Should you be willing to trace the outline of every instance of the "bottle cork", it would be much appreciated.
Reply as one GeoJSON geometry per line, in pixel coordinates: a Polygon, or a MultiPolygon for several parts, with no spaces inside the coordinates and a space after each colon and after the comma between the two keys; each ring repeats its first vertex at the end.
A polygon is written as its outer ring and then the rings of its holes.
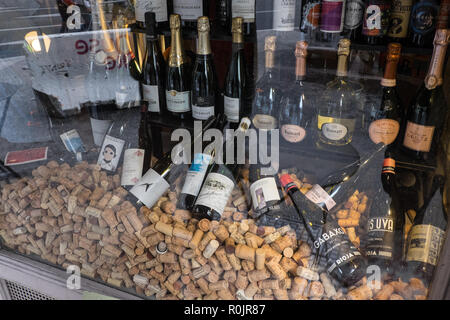
{"type": "Polygon", "coordinates": [[[248,223],[244,222],[241,222],[239,226],[239,230],[238,228],[239,233],[244,234],[249,230],[249,226],[248,223]]]}
{"type": "Polygon", "coordinates": [[[291,240],[290,237],[286,236],[282,236],[277,239],[271,244],[272,248],[279,252],[280,253],[282,253],[284,249],[289,247],[292,246],[291,240]]]}
{"type": "Polygon", "coordinates": [[[281,260],[282,256],[282,255],[272,248],[270,245],[266,244],[262,246],[261,249],[265,250],[266,258],[267,259],[276,258],[274,259],[278,262],[281,260]]]}
{"type": "Polygon", "coordinates": [[[256,282],[251,282],[244,291],[245,296],[251,299],[252,299],[259,290],[258,286],[256,282]]]}
{"type": "Polygon", "coordinates": [[[248,277],[246,272],[242,270],[241,270],[237,272],[237,279],[236,277],[235,285],[237,289],[243,290],[247,287],[249,282],[248,277]]]}
{"type": "Polygon", "coordinates": [[[264,239],[260,237],[255,234],[248,232],[245,235],[245,240],[248,246],[255,248],[257,248],[261,246],[263,244],[264,240],[264,239]]]}
{"type": "Polygon", "coordinates": [[[203,293],[207,295],[211,293],[211,291],[209,289],[209,285],[207,280],[204,279],[206,278],[199,278],[196,282],[197,284],[203,292],[203,293]]]}
{"type": "Polygon", "coordinates": [[[269,279],[267,280],[263,280],[259,282],[259,288],[262,289],[279,289],[279,280],[269,279]]]}
{"type": "Polygon", "coordinates": [[[209,220],[205,218],[206,219],[201,219],[198,223],[198,228],[204,232],[208,232],[210,229],[211,224],[209,220]]]}
{"type": "Polygon", "coordinates": [[[210,283],[209,285],[209,289],[212,291],[215,291],[228,289],[228,282],[225,280],[221,280],[214,283],[210,283]]]}
{"type": "Polygon", "coordinates": [[[298,269],[298,264],[293,260],[291,258],[283,257],[280,262],[280,266],[284,269],[283,270],[294,275],[296,275],[297,267],[298,269]]]}
{"type": "Polygon", "coordinates": [[[255,248],[252,248],[246,245],[240,244],[239,243],[236,247],[236,251],[235,253],[238,258],[251,261],[254,262],[255,260],[255,248]]]}
{"type": "Polygon", "coordinates": [[[212,256],[215,252],[219,246],[219,242],[216,240],[211,240],[208,244],[203,252],[203,256],[207,259],[211,258],[212,256]]]}
{"type": "Polygon", "coordinates": [[[268,269],[265,269],[261,270],[255,270],[248,272],[248,278],[250,282],[257,282],[263,280],[269,279],[270,277],[270,273],[266,270],[268,269]]]}
{"type": "Polygon", "coordinates": [[[280,265],[277,261],[275,257],[273,257],[266,262],[266,266],[276,279],[280,280],[285,278],[287,277],[287,273],[282,269],[280,265]]]}
{"type": "Polygon", "coordinates": [[[216,238],[214,234],[210,231],[208,231],[203,237],[198,246],[198,249],[201,251],[203,251],[211,240],[215,240],[216,238]]]}
{"type": "Polygon", "coordinates": [[[225,289],[217,291],[217,296],[223,300],[235,300],[234,296],[232,294],[228,288],[226,289],[225,289]]]}
{"type": "Polygon", "coordinates": [[[225,241],[225,250],[227,254],[234,254],[235,252],[235,243],[234,239],[230,238],[227,238],[225,241]]]}
{"type": "MultiPolygon", "coordinates": [[[[209,282],[210,284],[215,283],[218,281],[219,281],[219,276],[216,272],[212,271],[206,276],[206,278],[209,282]]],[[[214,289],[213,291],[215,291],[214,289]]]]}
{"type": "Polygon", "coordinates": [[[391,285],[387,284],[382,287],[382,289],[376,294],[375,299],[376,300],[388,300],[390,296],[394,293],[394,289],[391,285]]]}
{"type": "Polygon", "coordinates": [[[220,242],[222,242],[226,240],[229,236],[229,234],[227,228],[223,225],[219,225],[213,232],[214,234],[220,242]]]}
{"type": "Polygon", "coordinates": [[[284,249],[283,252],[283,256],[289,258],[291,258],[293,255],[293,249],[290,247],[288,247],[284,249]]]}
{"type": "Polygon", "coordinates": [[[240,261],[239,258],[236,257],[234,253],[227,253],[227,257],[234,270],[238,271],[241,270],[242,266],[240,261]]]}
{"type": "Polygon", "coordinates": [[[192,238],[189,243],[189,247],[192,249],[196,249],[198,246],[204,234],[203,230],[197,229],[194,233],[192,238]]]}
{"type": "Polygon", "coordinates": [[[173,236],[181,238],[186,240],[189,241],[191,240],[193,235],[192,232],[189,231],[183,228],[182,228],[177,227],[173,229],[173,236]]]}
{"type": "Polygon", "coordinates": [[[173,228],[171,225],[164,223],[160,221],[156,223],[155,228],[158,231],[166,235],[171,236],[173,235],[173,228]]]}
{"type": "Polygon", "coordinates": [[[273,292],[275,299],[280,300],[289,300],[288,291],[285,289],[274,289],[273,292]]]}
{"type": "Polygon", "coordinates": [[[216,250],[215,254],[221,265],[224,270],[227,271],[233,269],[233,268],[229,261],[227,257],[226,252],[224,247],[220,247],[220,248],[216,250]]]}
{"type": "Polygon", "coordinates": [[[371,299],[373,294],[371,289],[366,285],[363,285],[351,291],[347,294],[347,298],[350,300],[367,300],[371,299]]]}
{"type": "Polygon", "coordinates": [[[265,266],[266,251],[260,248],[255,250],[255,257],[256,263],[255,261],[255,266],[257,270],[262,270],[266,267],[265,266]]]}
{"type": "Polygon", "coordinates": [[[255,266],[254,262],[253,262],[249,260],[243,260],[241,263],[242,267],[244,271],[249,272],[255,270],[255,266]]]}

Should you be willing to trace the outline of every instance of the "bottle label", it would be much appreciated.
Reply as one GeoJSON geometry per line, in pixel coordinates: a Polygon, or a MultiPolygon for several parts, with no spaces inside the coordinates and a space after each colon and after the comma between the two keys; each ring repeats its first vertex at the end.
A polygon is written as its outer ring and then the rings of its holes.
{"type": "Polygon", "coordinates": [[[255,0],[233,0],[232,3],[232,18],[238,17],[242,17],[244,21],[244,22],[251,23],[255,22],[255,0]]]}
{"type": "Polygon", "coordinates": [[[279,1],[274,1],[273,14],[273,29],[280,31],[290,31],[294,30],[295,18],[295,0],[281,0],[279,1]]]}
{"type": "Polygon", "coordinates": [[[108,129],[111,125],[112,124],[112,120],[100,120],[92,118],[90,118],[93,137],[94,142],[96,146],[101,146],[105,136],[108,129]]]}
{"type": "Polygon", "coordinates": [[[135,0],[135,13],[137,21],[145,23],[145,13],[149,11],[154,12],[157,22],[163,22],[168,21],[167,2],[164,0],[135,0]]]}
{"type": "Polygon", "coordinates": [[[409,22],[412,6],[412,0],[394,0],[392,3],[392,10],[390,16],[390,26],[388,32],[388,37],[402,38],[406,38],[408,32],[408,28],[409,22]]]}
{"type": "Polygon", "coordinates": [[[369,127],[369,135],[371,140],[376,144],[381,142],[388,145],[394,142],[398,134],[400,126],[398,121],[390,119],[380,119],[372,122],[369,127]]]}
{"type": "Polygon", "coordinates": [[[281,134],[285,140],[292,143],[296,143],[300,142],[305,138],[306,134],[306,130],[303,128],[299,126],[290,124],[286,124],[281,126],[281,134]]]}
{"type": "Polygon", "coordinates": [[[69,152],[77,153],[82,152],[86,152],[86,150],[79,134],[77,130],[73,129],[60,135],[61,140],[63,141],[64,145],[69,152]]]}
{"type": "Polygon", "coordinates": [[[375,217],[369,219],[368,224],[368,240],[366,252],[366,255],[369,256],[388,259],[392,258],[393,247],[394,243],[394,221],[392,218],[384,217],[375,217]]]}
{"type": "Polygon", "coordinates": [[[234,123],[238,123],[239,121],[239,113],[240,99],[238,98],[232,98],[225,96],[224,97],[224,112],[227,117],[227,120],[234,123]]]}
{"type": "Polygon", "coordinates": [[[203,1],[201,0],[175,0],[173,1],[174,13],[179,14],[182,20],[197,20],[198,17],[203,16],[203,1]]]}
{"type": "Polygon", "coordinates": [[[151,112],[160,112],[159,95],[159,88],[158,86],[142,84],[143,92],[144,99],[143,100],[148,102],[148,111],[151,112]]]}
{"type": "Polygon", "coordinates": [[[394,174],[396,173],[395,170],[396,167],[395,160],[391,158],[385,158],[383,162],[383,163],[382,173],[389,173],[394,174]]]}
{"type": "Polygon", "coordinates": [[[210,116],[214,116],[214,111],[215,107],[213,106],[200,106],[192,105],[192,114],[194,119],[201,120],[207,120],[210,116]]]}
{"type": "Polygon", "coordinates": [[[303,31],[308,28],[312,29],[312,30],[316,29],[319,25],[321,8],[320,1],[315,1],[317,2],[309,2],[304,5],[303,9],[301,26],[301,30],[303,30],[303,31]]]}
{"type": "Polygon", "coordinates": [[[234,187],[234,182],[228,177],[218,173],[212,172],[208,174],[195,204],[196,205],[202,205],[209,208],[213,209],[221,215],[223,212],[230,197],[232,191],[234,187]]]}
{"type": "Polygon", "coordinates": [[[339,123],[329,122],[331,123],[326,123],[322,125],[321,129],[322,133],[327,139],[335,141],[338,141],[342,139],[346,136],[348,131],[347,127],[339,123]]]}
{"type": "Polygon", "coordinates": [[[342,32],[343,28],[343,20],[344,0],[322,0],[321,10],[322,10],[321,14],[320,31],[325,32],[331,33],[335,33],[342,32]]]}
{"type": "Polygon", "coordinates": [[[376,4],[370,4],[365,10],[363,22],[363,26],[362,33],[367,36],[382,36],[386,34],[389,23],[389,16],[390,2],[386,1],[382,1],[376,4]]]}
{"type": "Polygon", "coordinates": [[[141,149],[127,149],[124,153],[124,159],[122,171],[121,182],[121,186],[135,185],[139,180],[142,176],[143,167],[144,161],[145,150],[141,149]]]}
{"type": "Polygon", "coordinates": [[[278,191],[275,179],[272,177],[267,177],[254,182],[250,187],[250,192],[254,208],[260,210],[266,207],[267,202],[274,201],[280,201],[280,197],[278,191]]]}
{"type": "Polygon", "coordinates": [[[433,126],[427,126],[421,125],[408,121],[407,124],[403,145],[408,148],[415,151],[424,152],[429,152],[431,148],[435,127],[433,126]]]}
{"type": "Polygon", "coordinates": [[[331,210],[336,204],[336,203],[333,199],[320,185],[316,184],[308,191],[305,195],[309,200],[318,205],[322,203],[326,206],[327,210],[331,210]]]}
{"type": "Polygon", "coordinates": [[[411,17],[410,21],[412,30],[416,33],[423,35],[425,35],[431,32],[435,29],[439,7],[438,5],[431,1],[418,1],[413,7],[411,13],[411,17]]]}
{"type": "Polygon", "coordinates": [[[277,128],[277,119],[274,117],[269,115],[261,114],[256,114],[253,119],[253,123],[255,127],[255,128],[265,130],[271,130],[277,128]]]}
{"type": "Polygon", "coordinates": [[[166,97],[167,109],[172,112],[180,113],[185,112],[189,112],[190,110],[190,91],[180,92],[173,90],[169,91],[166,91],[166,97]]]}
{"type": "Polygon", "coordinates": [[[128,93],[116,91],[115,94],[115,101],[117,106],[122,107],[126,104],[125,103],[129,101],[129,95],[128,93]]]}
{"type": "Polygon", "coordinates": [[[211,155],[199,153],[194,155],[194,160],[186,176],[185,182],[181,192],[183,194],[187,194],[192,195],[196,197],[200,190],[208,167],[212,159],[211,155]]]}
{"type": "Polygon", "coordinates": [[[122,154],[123,148],[125,144],[125,141],[108,135],[106,135],[104,139],[103,144],[100,151],[99,157],[97,162],[101,167],[103,169],[114,172],[116,169],[122,154]]]}
{"type": "Polygon", "coordinates": [[[444,240],[445,235],[445,231],[437,227],[430,225],[415,225],[410,232],[407,252],[406,261],[416,261],[430,264],[436,266],[438,259],[444,240]]]}
{"type": "Polygon", "coordinates": [[[130,191],[130,192],[146,206],[151,209],[154,205],[164,193],[168,190],[170,186],[166,180],[162,177],[155,171],[153,169],[149,169],[145,175],[138,181],[130,191]]]}
{"type": "Polygon", "coordinates": [[[346,2],[346,10],[344,23],[344,27],[349,30],[352,30],[358,28],[362,23],[363,16],[364,10],[364,5],[363,1],[359,0],[351,0],[346,2]]]}

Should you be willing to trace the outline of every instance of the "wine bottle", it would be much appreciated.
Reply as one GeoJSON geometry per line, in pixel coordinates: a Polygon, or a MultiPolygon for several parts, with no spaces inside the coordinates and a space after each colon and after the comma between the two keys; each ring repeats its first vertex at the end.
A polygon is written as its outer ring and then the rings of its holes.
{"type": "Polygon", "coordinates": [[[396,139],[399,132],[401,119],[403,114],[401,103],[396,88],[396,71],[398,62],[400,57],[401,45],[397,43],[390,43],[388,46],[387,59],[384,75],[381,81],[382,90],[381,105],[377,112],[372,116],[369,128],[369,136],[373,143],[377,144],[381,142],[388,145],[393,143],[396,139]]]}
{"type": "Polygon", "coordinates": [[[372,45],[378,45],[383,44],[386,35],[388,30],[389,24],[389,14],[391,5],[390,1],[386,0],[366,0],[364,12],[363,24],[362,31],[363,38],[366,43],[372,45]]]}
{"type": "Polygon", "coordinates": [[[177,13],[170,16],[171,38],[171,48],[167,70],[166,91],[166,100],[167,110],[174,116],[183,119],[189,118],[191,111],[191,104],[190,95],[191,85],[190,80],[191,77],[190,66],[187,61],[184,51],[181,39],[180,21],[180,17],[177,13]]]}
{"type": "Polygon", "coordinates": [[[436,29],[448,29],[449,25],[448,23],[449,19],[450,11],[450,0],[442,0],[440,8],[436,25],[436,29]]]}
{"type": "Polygon", "coordinates": [[[202,16],[209,16],[209,0],[173,0],[173,13],[180,15],[181,19],[181,24],[183,28],[193,31],[197,30],[197,19],[202,16]]]}
{"type": "Polygon", "coordinates": [[[350,41],[347,39],[340,39],[338,47],[338,62],[336,74],[336,78],[329,82],[319,104],[317,122],[319,142],[326,145],[342,146],[350,143],[352,139],[356,121],[355,112],[354,108],[357,104],[352,86],[348,83],[347,76],[347,59],[350,52],[350,41]]]}
{"type": "Polygon", "coordinates": [[[146,30],[146,41],[147,41],[145,58],[143,64],[143,72],[141,84],[141,92],[143,103],[147,106],[149,114],[161,114],[166,110],[165,87],[166,75],[167,67],[161,51],[159,45],[155,19],[155,13],[151,12],[145,12],[146,30]]]}
{"type": "Polygon", "coordinates": [[[242,32],[243,18],[239,17],[232,20],[232,32],[233,36],[232,51],[232,57],[226,74],[224,86],[224,113],[227,117],[230,123],[232,128],[236,128],[238,125],[242,117],[249,115],[248,107],[246,103],[246,98],[248,87],[247,83],[248,79],[247,68],[245,60],[243,36],[242,32]]]}
{"type": "Polygon", "coordinates": [[[275,77],[275,64],[276,36],[267,36],[265,39],[265,71],[263,75],[256,85],[256,90],[252,115],[252,122],[255,128],[265,130],[269,130],[278,128],[278,121],[276,117],[279,110],[279,104],[281,96],[281,91],[278,85],[278,81],[275,77]]]}
{"type": "Polygon", "coordinates": [[[343,30],[345,10],[345,0],[322,0],[321,6],[320,25],[320,33],[318,33],[319,39],[317,40],[327,42],[337,41],[340,35],[343,30]]]}
{"type": "Polygon", "coordinates": [[[173,149],[158,160],[154,166],[145,173],[129,192],[150,209],[158,200],[180,176],[186,167],[184,164],[174,163],[172,160],[172,154],[176,154],[178,156],[184,157],[186,153],[190,153],[196,141],[201,140],[205,131],[210,128],[215,126],[217,121],[216,117],[210,117],[203,125],[201,134],[195,136],[190,146],[187,146],[182,143],[177,144],[173,149]]]}
{"type": "MultiPolygon", "coordinates": [[[[205,218],[212,220],[220,220],[226,205],[236,184],[236,179],[240,166],[237,162],[237,154],[235,153],[235,158],[233,163],[220,162],[216,162],[207,176],[196,200],[193,210],[193,217],[199,220],[205,218]]],[[[245,136],[250,124],[250,120],[243,117],[235,135],[238,142],[243,138],[239,137],[245,136]]],[[[238,148],[245,147],[238,144],[238,148]]],[[[223,159],[226,159],[225,154],[223,159]]],[[[227,150],[226,148],[225,153],[226,155],[227,150]]]]}
{"type": "Polygon", "coordinates": [[[319,251],[318,255],[325,254],[327,262],[327,272],[346,286],[350,286],[354,284],[364,277],[366,272],[366,263],[360,252],[356,248],[349,239],[347,235],[332,216],[308,199],[297,187],[289,174],[285,174],[280,177],[281,183],[287,193],[290,197],[310,236],[314,242],[314,248],[319,251]]]}
{"type": "MultiPolygon", "coordinates": [[[[177,208],[189,210],[192,210],[204,180],[206,176],[210,171],[214,163],[214,158],[217,153],[216,149],[209,146],[211,142],[209,141],[204,141],[201,152],[194,154],[193,161],[187,173],[185,181],[177,202],[177,208]]],[[[217,121],[214,127],[222,132],[228,122],[227,121],[226,116],[221,114],[217,116],[217,121]]],[[[218,141],[214,141],[215,145],[217,145],[218,141]]]]}
{"type": "Polygon", "coordinates": [[[140,28],[145,30],[146,24],[145,16],[146,12],[154,12],[155,16],[157,30],[161,31],[169,28],[169,18],[168,13],[170,12],[169,7],[170,1],[162,0],[136,0],[134,1],[136,20],[136,25],[140,28]]]}
{"type": "Polygon", "coordinates": [[[273,18],[272,29],[279,31],[293,31],[295,26],[296,6],[296,0],[285,0],[281,1],[277,0],[273,0],[273,18]]]}
{"type": "Polygon", "coordinates": [[[254,35],[256,30],[255,23],[255,0],[231,0],[231,5],[232,19],[239,17],[243,18],[243,24],[241,29],[244,35],[254,35]]]}
{"type": "Polygon", "coordinates": [[[281,135],[286,142],[296,144],[302,142],[306,138],[309,127],[313,119],[315,111],[315,97],[311,94],[316,88],[305,81],[306,77],[306,60],[308,43],[305,41],[298,41],[296,45],[295,55],[296,57],[296,66],[295,70],[296,80],[294,84],[281,99],[280,106],[280,115],[279,115],[281,135]]]}
{"type": "Polygon", "coordinates": [[[413,0],[393,0],[388,32],[387,34],[391,41],[403,43],[408,35],[408,30],[410,17],[412,6],[413,0]]]}
{"type": "Polygon", "coordinates": [[[409,45],[417,47],[431,47],[436,28],[436,23],[438,19],[439,5],[439,0],[418,0],[412,7],[409,25],[409,45]]]}
{"type": "Polygon", "coordinates": [[[216,26],[220,29],[222,33],[227,34],[230,32],[231,14],[231,1],[227,0],[220,0],[216,1],[216,26]]]}
{"type": "Polygon", "coordinates": [[[192,103],[192,115],[194,119],[201,120],[205,120],[216,113],[217,85],[217,79],[211,51],[210,38],[209,39],[210,26],[208,17],[200,17],[198,20],[198,34],[197,53],[193,67],[191,99],[192,103]]]}
{"type": "Polygon", "coordinates": [[[434,49],[427,75],[413,102],[409,107],[403,129],[403,143],[402,148],[405,153],[414,158],[420,160],[426,160],[431,158],[435,153],[440,137],[445,118],[442,116],[446,109],[446,105],[443,86],[442,72],[448,43],[450,36],[449,30],[437,30],[434,42],[434,49]]]}
{"type": "Polygon", "coordinates": [[[364,4],[363,0],[347,0],[345,5],[345,9],[344,28],[343,35],[348,38],[352,41],[358,41],[361,33],[364,11],[364,4]]]}
{"type": "Polygon", "coordinates": [[[315,33],[318,29],[320,20],[321,6],[321,0],[306,0],[302,2],[301,14],[300,27],[300,31],[306,34],[309,39],[313,39],[315,33]]]}

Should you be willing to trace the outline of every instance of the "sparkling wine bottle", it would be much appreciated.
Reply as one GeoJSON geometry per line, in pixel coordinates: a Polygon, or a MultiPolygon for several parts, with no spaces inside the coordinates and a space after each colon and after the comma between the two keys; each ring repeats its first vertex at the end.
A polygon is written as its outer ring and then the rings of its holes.
{"type": "Polygon", "coordinates": [[[340,34],[343,30],[345,11],[345,0],[322,0],[321,8],[320,25],[320,33],[318,33],[319,41],[329,42],[333,42],[339,39],[340,34]]]}
{"type": "Polygon", "coordinates": [[[153,12],[155,15],[157,30],[165,30],[169,28],[169,14],[170,10],[169,5],[171,1],[163,0],[135,0],[134,3],[136,20],[136,24],[140,29],[145,29],[146,25],[146,21],[145,16],[146,12],[153,12]]]}
{"type": "Polygon", "coordinates": [[[173,13],[180,15],[181,19],[181,24],[184,29],[193,31],[197,31],[197,19],[202,16],[209,16],[209,5],[210,1],[206,0],[173,0],[173,13]]]}
{"type": "Polygon", "coordinates": [[[255,0],[231,0],[231,11],[233,19],[239,17],[243,18],[242,31],[244,35],[254,35],[256,30],[255,21],[255,0]]]}
{"type": "Polygon", "coordinates": [[[387,35],[391,41],[403,43],[406,39],[408,34],[408,29],[413,0],[394,0],[392,3],[392,8],[390,16],[389,27],[387,35]]]}
{"type": "Polygon", "coordinates": [[[279,31],[293,31],[295,27],[296,9],[296,0],[282,0],[284,1],[277,0],[273,0],[273,18],[272,29],[279,31]]]}

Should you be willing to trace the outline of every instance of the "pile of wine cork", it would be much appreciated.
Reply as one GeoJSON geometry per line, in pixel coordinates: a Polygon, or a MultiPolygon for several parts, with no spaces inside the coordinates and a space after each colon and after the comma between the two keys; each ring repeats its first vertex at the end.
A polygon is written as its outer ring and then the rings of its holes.
{"type": "MultiPolygon", "coordinates": [[[[2,185],[0,204],[0,237],[5,245],[20,253],[37,255],[53,264],[67,268],[71,265],[77,265],[84,276],[105,281],[110,285],[135,289],[138,295],[160,299],[204,299],[243,300],[288,299],[420,299],[426,297],[426,289],[418,279],[407,283],[393,281],[380,286],[378,290],[371,289],[364,279],[352,288],[343,288],[325,272],[312,268],[314,258],[308,244],[296,238],[296,232],[287,225],[280,228],[258,225],[250,216],[249,205],[240,185],[233,190],[221,221],[198,220],[191,217],[191,212],[175,208],[182,178],[151,208],[142,207],[138,210],[127,198],[128,192],[120,186],[120,174],[108,175],[97,166],[82,162],[72,167],[52,161],[32,171],[32,177],[25,177],[2,185]],[[162,242],[166,251],[157,250],[162,242]]],[[[358,210],[364,198],[356,196],[358,207],[349,206],[358,210]]]]}

